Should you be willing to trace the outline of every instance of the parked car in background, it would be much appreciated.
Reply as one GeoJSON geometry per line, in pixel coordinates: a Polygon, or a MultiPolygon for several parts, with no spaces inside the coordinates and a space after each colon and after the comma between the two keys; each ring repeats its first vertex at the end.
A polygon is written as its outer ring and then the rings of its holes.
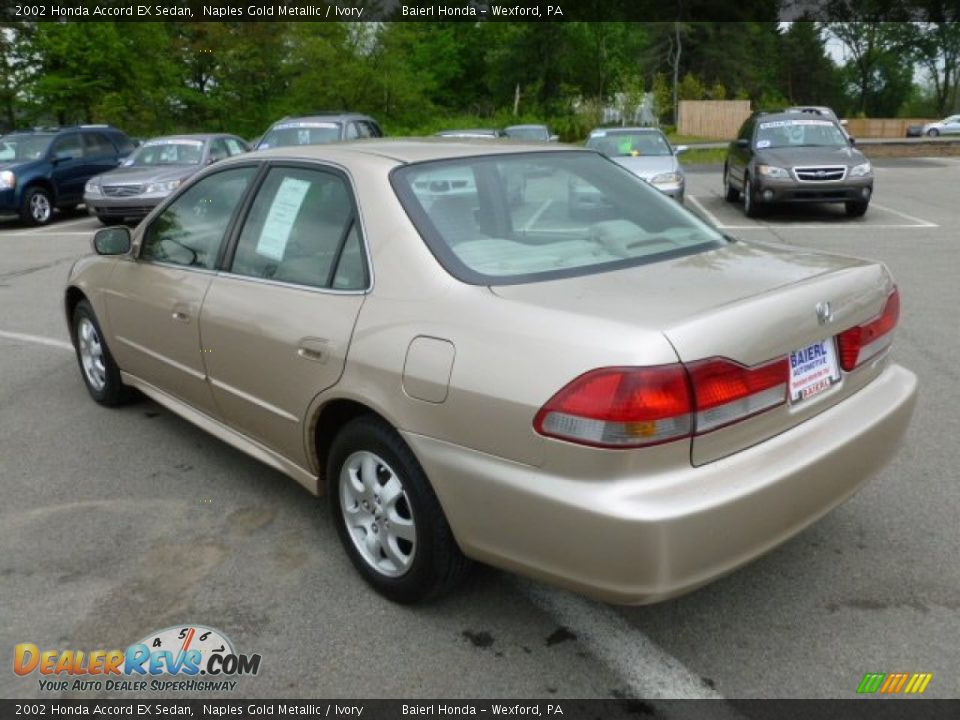
{"type": "MultiPolygon", "coordinates": [[[[464,576],[470,557],[617,603],[649,603],[689,591],[768,552],[837,507],[892,457],[910,421],[918,379],[889,356],[898,321],[899,293],[883,263],[727,238],[644,182],[592,151],[550,145],[400,140],[255,152],[215,164],[179,190],[134,230],[124,226],[101,229],[92,240],[98,254],[80,259],[69,272],[63,306],[83,382],[95,402],[115,406],[132,388],[325,497],[333,524],[354,567],[376,590],[395,601],[411,603],[445,592],[464,576]],[[565,188],[574,177],[610,201],[604,217],[591,225],[568,220],[565,188]],[[508,206],[504,183],[507,169],[521,176],[530,162],[554,170],[538,184],[537,208],[508,206]],[[469,203],[418,193],[418,183],[450,170],[477,178],[469,203]]],[[[829,568],[815,579],[808,568],[796,578],[798,594],[811,582],[829,582],[829,568]]],[[[845,521],[855,530],[872,518],[863,508],[845,521]]]]}
{"type": "Polygon", "coordinates": [[[942,120],[926,124],[922,126],[922,134],[932,137],[936,137],[940,135],[945,135],[960,134],[960,115],[952,115],[942,120]]]}
{"type": "Polygon", "coordinates": [[[443,130],[434,134],[439,137],[452,138],[490,138],[492,139],[505,137],[504,132],[500,130],[492,128],[476,128],[472,129],[443,130]]]}
{"type": "Polygon", "coordinates": [[[123,132],[108,125],[83,125],[76,126],[17,131],[4,136],[0,148],[0,214],[18,214],[23,222],[29,225],[45,225],[53,219],[55,209],[70,210],[82,202],[85,184],[92,177],[116,167],[134,148],[130,138],[123,132]]]}
{"type": "Polygon", "coordinates": [[[602,153],[678,202],[683,203],[685,188],[685,175],[677,156],[687,150],[686,145],[673,148],[661,130],[653,128],[634,127],[630,128],[599,128],[590,132],[585,146],[602,153]]]}
{"type": "Polygon", "coordinates": [[[273,124],[259,139],[255,146],[256,150],[284,147],[325,144],[357,139],[382,137],[383,133],[378,123],[372,118],[366,115],[346,112],[326,112],[302,116],[287,117],[273,124]]]}
{"type": "Polygon", "coordinates": [[[786,112],[782,113],[755,113],[741,126],[737,139],[730,143],[723,169],[723,186],[726,199],[732,203],[743,196],[745,214],[753,218],[775,203],[843,203],[848,216],[859,217],[866,213],[872,195],[874,180],[871,164],[835,121],[822,116],[815,117],[786,112]]]}
{"type": "Polygon", "coordinates": [[[89,213],[106,225],[129,219],[140,219],[146,215],[175,189],[202,168],[217,161],[250,151],[249,145],[241,137],[225,134],[185,134],[159,137],[145,141],[121,166],[107,173],[93,177],[86,184],[83,199],[89,213]]]}
{"type": "Polygon", "coordinates": [[[532,141],[555,142],[559,141],[559,136],[551,133],[547,125],[537,124],[523,124],[504,127],[503,134],[507,137],[517,139],[532,141]]]}
{"type": "Polygon", "coordinates": [[[906,137],[919,137],[923,136],[924,132],[924,124],[911,124],[906,127],[906,137]]]}

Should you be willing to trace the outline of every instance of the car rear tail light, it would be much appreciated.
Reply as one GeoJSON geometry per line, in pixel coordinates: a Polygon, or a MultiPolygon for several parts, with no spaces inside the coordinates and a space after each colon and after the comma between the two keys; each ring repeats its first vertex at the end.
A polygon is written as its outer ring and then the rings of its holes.
{"type": "Polygon", "coordinates": [[[621,448],[653,445],[690,436],[692,429],[692,401],[687,373],[681,364],[643,368],[629,367],[597,369],[580,376],[563,388],[538,412],[534,422],[535,430],[541,434],[592,446],[621,448]]]}
{"type": "Polygon", "coordinates": [[[696,433],[704,433],[746,418],[781,404],[786,401],[789,376],[789,364],[785,357],[760,366],[746,367],[725,358],[713,358],[688,365],[695,397],[696,417],[696,433]]]}
{"type": "Polygon", "coordinates": [[[876,356],[889,347],[893,338],[892,332],[898,323],[900,308],[899,292],[895,287],[889,296],[881,314],[871,321],[848,329],[838,335],[838,342],[841,368],[845,371],[849,372],[876,356]]]}
{"type": "Polygon", "coordinates": [[[788,360],[784,357],[756,367],[747,367],[724,358],[711,358],[688,365],[679,364],[650,367],[619,367],[594,370],[575,379],[554,396],[537,414],[533,425],[540,434],[591,446],[619,448],[639,447],[658,444],[712,431],[782,404],[786,401],[789,372],[788,360]]]}

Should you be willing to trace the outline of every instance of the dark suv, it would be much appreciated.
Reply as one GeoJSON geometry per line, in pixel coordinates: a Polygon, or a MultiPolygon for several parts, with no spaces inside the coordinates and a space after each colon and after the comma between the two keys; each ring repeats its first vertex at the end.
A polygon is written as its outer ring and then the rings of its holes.
{"type": "Polygon", "coordinates": [[[723,184],[726,200],[734,202],[743,194],[745,215],[755,217],[773,203],[843,203],[848,216],[859,217],[866,213],[872,193],[874,180],[871,164],[861,152],[854,147],[854,140],[845,133],[838,123],[826,116],[792,112],[753,114],[741,127],[737,139],[730,143],[723,171],[723,184]]]}
{"type": "Polygon", "coordinates": [[[0,138],[0,214],[18,214],[23,222],[32,225],[43,225],[50,222],[55,208],[63,210],[70,209],[82,202],[85,184],[91,177],[115,168],[135,147],[126,134],[108,125],[82,125],[69,127],[16,131],[0,138]]]}
{"type": "Polygon", "coordinates": [[[383,133],[378,123],[369,116],[345,112],[323,112],[305,116],[287,117],[273,124],[257,142],[255,150],[289,146],[326,144],[357,139],[382,137],[383,133]]]}

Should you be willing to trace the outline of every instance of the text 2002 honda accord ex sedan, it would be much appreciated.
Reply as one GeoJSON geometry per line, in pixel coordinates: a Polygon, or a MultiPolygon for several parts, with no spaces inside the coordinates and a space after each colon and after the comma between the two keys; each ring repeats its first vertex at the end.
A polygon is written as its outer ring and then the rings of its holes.
{"type": "Polygon", "coordinates": [[[899,293],[883,264],[725,238],[617,164],[592,151],[466,141],[383,140],[338,146],[283,148],[227,160],[197,175],[136,227],[102,229],[93,240],[98,255],[81,259],[71,272],[64,302],[84,381],[96,402],[114,406],[133,388],[318,493],[325,489],[346,553],[367,582],[389,598],[408,603],[441,593],[461,577],[472,558],[615,602],[645,604],[703,585],[781,543],[840,503],[891,456],[908,423],[916,393],[916,377],[887,357],[899,312],[899,293]],[[589,213],[570,213],[568,187],[576,185],[602,198],[589,213]],[[518,202],[506,190],[519,177],[526,187],[518,202]]]}

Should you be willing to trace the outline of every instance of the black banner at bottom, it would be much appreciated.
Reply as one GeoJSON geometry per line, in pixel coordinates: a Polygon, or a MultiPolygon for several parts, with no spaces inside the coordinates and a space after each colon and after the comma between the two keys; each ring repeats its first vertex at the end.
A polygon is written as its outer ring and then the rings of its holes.
{"type": "Polygon", "coordinates": [[[423,718],[446,720],[465,717],[560,718],[567,720],[612,720],[646,718],[705,720],[896,720],[902,719],[955,720],[960,717],[960,700],[926,700],[915,699],[828,700],[567,700],[561,699],[539,700],[255,700],[92,700],[84,699],[0,700],[0,717],[4,720],[15,718],[168,718],[177,717],[216,720],[223,718],[362,718],[366,720],[411,720],[423,718]]]}

